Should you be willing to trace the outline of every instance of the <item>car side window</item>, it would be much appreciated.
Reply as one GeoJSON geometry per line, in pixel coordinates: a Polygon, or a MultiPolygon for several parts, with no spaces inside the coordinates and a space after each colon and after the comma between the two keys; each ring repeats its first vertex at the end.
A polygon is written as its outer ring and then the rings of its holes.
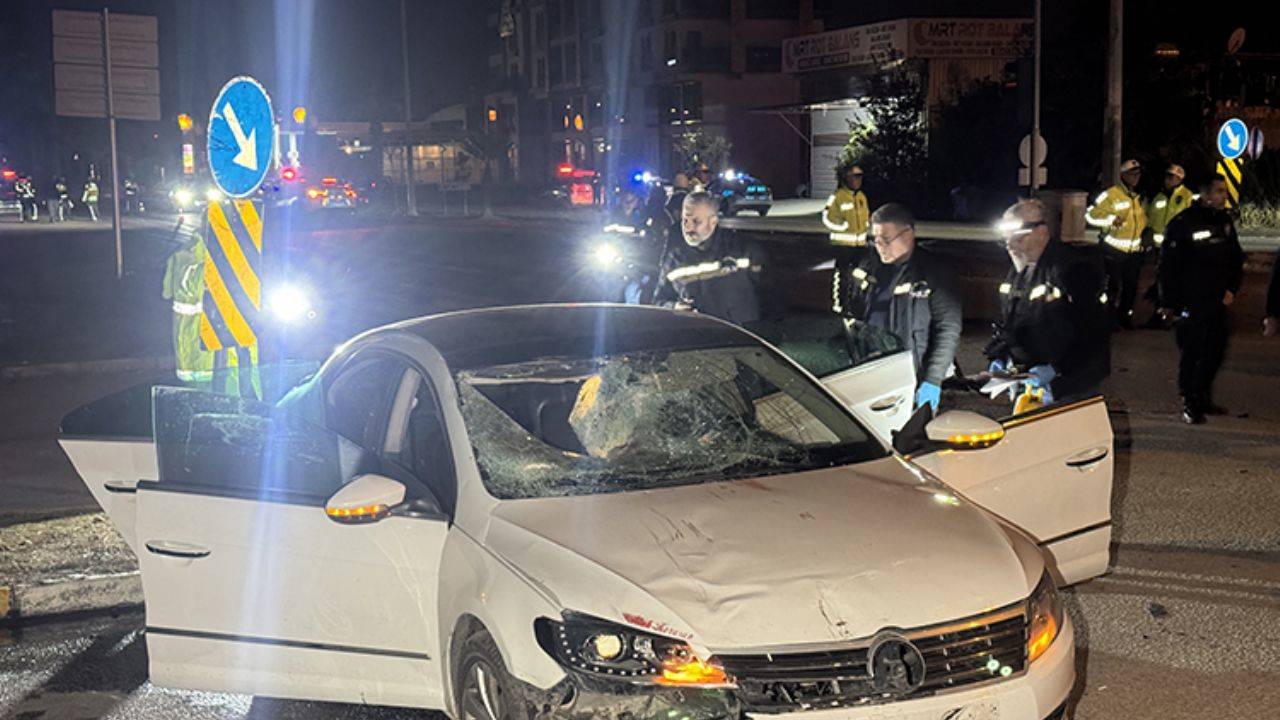
{"type": "Polygon", "coordinates": [[[344,368],[326,390],[325,401],[326,424],[329,429],[362,447],[375,453],[380,451],[389,411],[389,403],[405,371],[405,363],[395,358],[384,355],[374,355],[364,358],[356,358],[344,368]]]}
{"type": "Polygon", "coordinates": [[[415,370],[409,370],[399,385],[384,448],[385,457],[409,473],[421,483],[429,488],[446,513],[452,513],[456,499],[456,482],[448,435],[443,419],[442,411],[431,382],[415,370]]]}

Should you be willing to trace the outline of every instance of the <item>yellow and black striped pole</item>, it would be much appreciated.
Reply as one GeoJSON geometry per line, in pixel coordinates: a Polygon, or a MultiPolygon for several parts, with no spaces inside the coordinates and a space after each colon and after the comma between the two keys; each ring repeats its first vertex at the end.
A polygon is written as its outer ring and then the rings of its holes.
{"type": "Polygon", "coordinates": [[[227,202],[210,202],[208,206],[205,240],[207,257],[204,267],[205,290],[200,328],[201,342],[205,349],[217,353],[225,362],[215,365],[215,385],[220,370],[235,371],[238,379],[234,386],[237,394],[246,395],[246,384],[252,385],[257,396],[256,370],[259,336],[259,320],[262,304],[261,280],[263,263],[262,217],[259,204],[254,201],[240,199],[227,202]],[[242,373],[247,369],[254,378],[247,384],[242,373]]]}
{"type": "Polygon", "coordinates": [[[1242,185],[1242,172],[1243,160],[1238,158],[1234,159],[1223,158],[1217,163],[1216,172],[1225,178],[1229,196],[1227,202],[1227,208],[1239,208],[1240,189],[1242,185]]]}

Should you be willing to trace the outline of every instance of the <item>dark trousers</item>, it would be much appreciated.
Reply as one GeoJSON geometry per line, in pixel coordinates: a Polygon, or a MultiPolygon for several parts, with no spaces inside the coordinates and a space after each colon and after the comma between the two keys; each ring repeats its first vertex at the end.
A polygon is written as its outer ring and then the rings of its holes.
{"type": "Polygon", "coordinates": [[[1132,312],[1136,296],[1138,282],[1146,254],[1142,252],[1127,253],[1108,247],[1105,256],[1105,264],[1107,275],[1107,294],[1112,307],[1116,312],[1117,321],[1127,322],[1132,312]]]}
{"type": "Polygon", "coordinates": [[[1197,405],[1201,409],[1211,401],[1213,381],[1222,363],[1226,348],[1228,335],[1225,308],[1219,308],[1207,313],[1194,315],[1181,320],[1176,326],[1176,341],[1180,354],[1178,379],[1179,391],[1189,404],[1197,405]]]}

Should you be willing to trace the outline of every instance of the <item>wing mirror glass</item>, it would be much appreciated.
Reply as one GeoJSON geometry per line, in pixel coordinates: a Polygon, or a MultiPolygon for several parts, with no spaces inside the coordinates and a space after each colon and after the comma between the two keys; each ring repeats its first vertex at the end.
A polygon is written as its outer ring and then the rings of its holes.
{"type": "Polygon", "coordinates": [[[1005,433],[1002,425],[996,421],[971,411],[954,410],[943,413],[926,424],[925,431],[929,441],[942,444],[954,450],[969,450],[990,447],[1003,439],[1005,433]]]}
{"type": "Polygon", "coordinates": [[[377,474],[365,474],[357,477],[334,493],[326,503],[325,510],[329,518],[337,522],[347,524],[355,524],[375,522],[388,516],[393,508],[404,502],[407,487],[397,481],[377,474]]]}

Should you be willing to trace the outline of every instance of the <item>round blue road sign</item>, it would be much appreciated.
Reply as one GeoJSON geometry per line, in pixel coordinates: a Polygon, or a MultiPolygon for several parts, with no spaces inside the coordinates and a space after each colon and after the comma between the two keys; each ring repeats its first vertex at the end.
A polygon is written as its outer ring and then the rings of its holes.
{"type": "Polygon", "coordinates": [[[263,87],[251,77],[241,76],[232,79],[220,91],[211,109],[207,135],[209,164],[214,181],[223,192],[232,198],[243,198],[255,193],[269,171],[274,148],[274,119],[270,99],[263,87]]]}
{"type": "Polygon", "coordinates": [[[1217,137],[1217,145],[1220,155],[1226,159],[1237,159],[1245,152],[1249,137],[1249,130],[1243,121],[1237,118],[1231,118],[1220,127],[1217,137]]]}

